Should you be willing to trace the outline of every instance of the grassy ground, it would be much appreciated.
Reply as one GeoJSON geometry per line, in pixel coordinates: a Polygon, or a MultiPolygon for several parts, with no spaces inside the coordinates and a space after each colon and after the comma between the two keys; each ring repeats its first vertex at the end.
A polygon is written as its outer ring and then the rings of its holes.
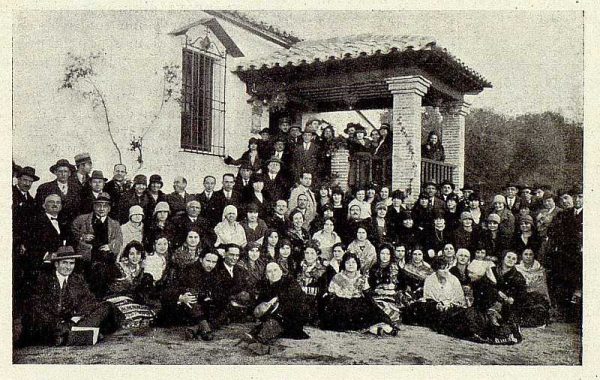
{"type": "Polygon", "coordinates": [[[523,329],[523,343],[512,346],[494,346],[463,341],[438,334],[426,328],[409,326],[396,337],[380,338],[355,332],[345,333],[323,331],[310,327],[305,329],[311,338],[307,340],[279,340],[280,352],[267,356],[256,356],[237,344],[242,334],[250,329],[251,324],[235,324],[217,332],[215,340],[210,342],[182,340],[183,332],[180,328],[164,329],[160,328],[150,329],[139,335],[126,331],[121,331],[108,337],[98,345],[91,347],[68,347],[50,348],[38,346],[14,349],[12,362],[20,364],[220,364],[302,364],[310,365],[329,364],[343,365],[356,364],[474,364],[575,365],[580,364],[581,339],[576,324],[554,323],[545,328],[523,329]]]}

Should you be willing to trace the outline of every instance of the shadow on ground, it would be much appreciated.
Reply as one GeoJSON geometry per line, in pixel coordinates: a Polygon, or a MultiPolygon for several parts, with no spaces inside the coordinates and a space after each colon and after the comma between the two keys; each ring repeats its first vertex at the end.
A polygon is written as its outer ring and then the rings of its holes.
{"type": "Polygon", "coordinates": [[[312,338],[307,340],[279,340],[280,352],[267,356],[256,356],[237,344],[242,334],[250,329],[251,324],[235,324],[217,332],[215,340],[210,342],[182,340],[183,330],[179,328],[164,329],[160,328],[150,329],[138,334],[121,330],[94,347],[68,347],[50,348],[37,346],[14,349],[13,362],[17,364],[202,364],[252,365],[261,364],[343,365],[358,364],[407,364],[411,365],[428,364],[448,365],[452,364],[529,365],[580,365],[581,339],[576,324],[555,323],[545,328],[523,329],[523,343],[513,346],[494,346],[463,341],[435,333],[427,328],[408,326],[396,337],[380,338],[355,332],[343,333],[324,331],[313,328],[305,329],[312,338]]]}

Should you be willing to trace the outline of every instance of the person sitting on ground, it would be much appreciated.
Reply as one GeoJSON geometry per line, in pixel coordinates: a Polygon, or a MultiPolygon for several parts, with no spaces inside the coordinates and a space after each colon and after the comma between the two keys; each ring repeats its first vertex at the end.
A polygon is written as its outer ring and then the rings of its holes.
{"type": "Polygon", "coordinates": [[[244,269],[248,275],[247,278],[247,285],[248,291],[255,300],[258,295],[258,289],[257,287],[259,283],[264,277],[267,260],[262,255],[259,244],[255,242],[249,242],[244,250],[244,254],[236,264],[244,269]]]}
{"type": "Polygon", "coordinates": [[[396,261],[396,256],[393,254],[394,248],[390,243],[383,243],[378,250],[377,263],[371,269],[369,273],[369,283],[370,287],[373,291],[373,298],[380,309],[384,311],[389,318],[396,323],[400,323],[400,308],[403,306],[398,301],[398,283],[399,267],[396,261]]]}
{"type": "Polygon", "coordinates": [[[207,341],[214,339],[214,323],[220,305],[217,301],[217,295],[220,291],[219,279],[216,275],[215,268],[220,261],[220,256],[214,251],[204,251],[198,260],[189,266],[176,277],[172,278],[162,295],[163,315],[163,322],[168,325],[180,325],[189,326],[185,331],[185,339],[201,339],[207,341]]]}
{"type": "Polygon", "coordinates": [[[145,272],[152,276],[155,286],[159,283],[161,283],[165,274],[169,257],[169,241],[165,236],[157,235],[153,244],[153,249],[149,252],[146,255],[142,262],[142,266],[145,272]]]}
{"type": "Polygon", "coordinates": [[[119,270],[119,275],[110,285],[107,300],[113,304],[118,311],[118,318],[122,328],[133,328],[146,327],[152,324],[159,309],[160,305],[157,295],[153,288],[153,279],[152,275],[145,273],[142,263],[146,255],[142,243],[135,240],[127,244],[123,252],[121,261],[117,262],[116,266],[119,270]]]}
{"type": "Polygon", "coordinates": [[[242,338],[247,341],[249,350],[257,354],[267,354],[273,352],[273,346],[278,338],[303,339],[310,338],[303,330],[304,325],[308,322],[309,311],[306,305],[305,296],[297,282],[291,277],[284,275],[282,270],[277,263],[268,263],[266,269],[266,281],[261,282],[256,306],[252,314],[261,322],[242,338]]]}
{"type": "Polygon", "coordinates": [[[433,271],[428,263],[423,260],[424,255],[421,245],[416,245],[410,254],[408,262],[399,273],[399,288],[404,292],[405,304],[421,298],[423,289],[424,281],[433,271]]]}
{"type": "Polygon", "coordinates": [[[113,318],[110,304],[105,302],[98,302],[81,276],[74,272],[76,260],[81,258],[81,254],[76,254],[72,246],[62,246],[50,256],[50,261],[54,264],[52,269],[40,275],[34,287],[29,302],[25,306],[23,343],[42,343],[55,346],[61,346],[69,343],[69,339],[73,327],[82,327],[99,328],[102,335],[114,331],[114,326],[110,323],[113,318]]]}
{"type": "Polygon", "coordinates": [[[321,277],[325,272],[325,267],[319,259],[319,252],[318,243],[315,241],[309,241],[304,248],[304,257],[300,265],[299,271],[296,278],[305,293],[311,296],[316,296],[319,292],[319,281],[321,277]]]}
{"type": "Polygon", "coordinates": [[[548,323],[550,307],[550,298],[547,284],[546,271],[542,265],[535,259],[535,251],[530,248],[525,248],[522,252],[522,260],[515,268],[522,274],[526,281],[526,287],[527,293],[523,303],[520,308],[520,324],[525,327],[543,326],[548,323]]]}
{"type": "Polygon", "coordinates": [[[366,293],[370,289],[367,275],[363,275],[360,270],[362,261],[354,254],[347,252],[341,262],[342,271],[334,276],[328,287],[328,293],[323,312],[320,316],[322,328],[327,330],[342,331],[362,330],[374,326],[377,334],[381,335],[383,331],[394,334],[398,331],[391,326],[392,321],[379,309],[366,293]]]}

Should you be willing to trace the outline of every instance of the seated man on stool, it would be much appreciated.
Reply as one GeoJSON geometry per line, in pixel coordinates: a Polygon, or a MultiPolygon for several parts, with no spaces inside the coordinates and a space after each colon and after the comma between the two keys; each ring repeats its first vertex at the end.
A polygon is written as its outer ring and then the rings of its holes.
{"type": "Polygon", "coordinates": [[[28,341],[45,343],[58,346],[67,344],[72,327],[99,327],[101,333],[111,332],[112,309],[107,302],[98,302],[87,286],[81,275],[73,273],[77,260],[82,256],[75,253],[71,246],[62,246],[51,255],[50,259],[53,264],[53,270],[41,274],[33,291],[26,314],[26,329],[28,341]]]}

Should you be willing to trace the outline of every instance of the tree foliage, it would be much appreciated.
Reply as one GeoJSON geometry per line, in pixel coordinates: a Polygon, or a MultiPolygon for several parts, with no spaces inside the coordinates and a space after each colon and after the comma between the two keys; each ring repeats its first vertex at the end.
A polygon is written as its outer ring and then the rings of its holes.
{"type": "Polygon", "coordinates": [[[466,131],[465,182],[479,185],[483,191],[499,191],[507,181],[515,181],[531,185],[535,183],[551,185],[555,189],[568,189],[575,183],[583,183],[583,128],[581,124],[567,121],[562,115],[554,112],[546,112],[538,114],[527,114],[515,117],[508,117],[486,109],[474,109],[466,118],[465,123],[466,131]]]}

